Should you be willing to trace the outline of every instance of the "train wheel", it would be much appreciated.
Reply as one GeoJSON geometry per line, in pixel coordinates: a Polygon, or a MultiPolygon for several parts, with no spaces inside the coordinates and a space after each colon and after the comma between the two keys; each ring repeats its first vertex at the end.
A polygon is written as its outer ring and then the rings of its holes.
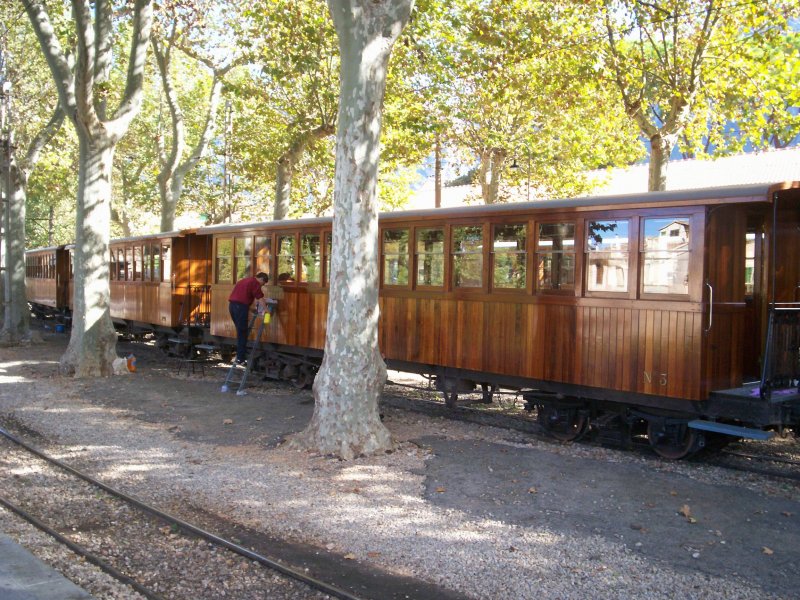
{"type": "Polygon", "coordinates": [[[301,365],[297,371],[297,375],[291,379],[292,384],[299,389],[304,389],[308,387],[313,383],[315,376],[313,369],[307,365],[301,365]]]}
{"type": "Polygon", "coordinates": [[[668,423],[662,419],[653,419],[648,421],[647,434],[650,445],[659,456],[671,460],[679,460],[697,451],[700,446],[700,436],[697,431],[688,427],[688,423],[684,421],[668,423]]]}
{"type": "Polygon", "coordinates": [[[589,425],[589,420],[582,410],[576,407],[560,407],[552,405],[540,405],[538,408],[538,421],[547,433],[556,439],[563,442],[575,441],[581,437],[588,431],[589,425]]]}
{"type": "Polygon", "coordinates": [[[493,401],[494,394],[497,390],[497,386],[491,384],[483,383],[481,384],[482,392],[482,398],[481,402],[487,404],[491,404],[493,401]]]}

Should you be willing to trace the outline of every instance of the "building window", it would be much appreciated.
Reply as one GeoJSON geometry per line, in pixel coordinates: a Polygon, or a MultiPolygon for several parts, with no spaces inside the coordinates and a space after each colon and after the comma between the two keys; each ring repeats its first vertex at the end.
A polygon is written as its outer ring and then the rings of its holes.
{"type": "Polygon", "coordinates": [[[433,229],[417,229],[416,234],[417,281],[417,286],[442,287],[444,283],[444,230],[440,228],[433,229]]]}
{"type": "Polygon", "coordinates": [[[233,283],[233,240],[230,238],[219,238],[216,243],[215,269],[216,277],[216,283],[233,283]]]}
{"type": "Polygon", "coordinates": [[[575,223],[539,223],[538,228],[537,247],[537,290],[574,290],[575,284],[575,223]]]}
{"type": "Polygon", "coordinates": [[[452,241],[453,271],[453,283],[456,288],[474,288],[482,286],[483,256],[483,226],[462,226],[453,228],[452,241]]]}
{"type": "Polygon", "coordinates": [[[527,226],[523,224],[509,224],[507,225],[495,225],[493,233],[493,244],[492,248],[493,256],[492,279],[494,288],[525,289],[526,283],[527,247],[526,243],[527,235],[527,226]]]}
{"type": "Polygon", "coordinates": [[[237,237],[234,244],[235,252],[235,272],[236,276],[235,281],[237,281],[252,276],[252,258],[253,238],[249,237],[237,237]]]}
{"type": "Polygon", "coordinates": [[[690,236],[690,223],[687,217],[661,217],[642,219],[642,240],[641,244],[642,260],[642,293],[687,295],[689,290],[690,236]]]}
{"type": "Polygon", "coordinates": [[[278,239],[278,283],[292,282],[296,280],[296,242],[294,234],[289,236],[280,236],[278,239]]]}
{"type": "Polygon", "coordinates": [[[383,284],[390,286],[407,286],[409,282],[409,271],[408,267],[409,253],[409,233],[408,229],[398,229],[394,230],[385,230],[383,233],[382,247],[383,259],[383,284]]]}
{"type": "Polygon", "coordinates": [[[319,234],[305,234],[301,236],[301,266],[300,281],[311,283],[319,283],[321,280],[321,255],[320,238],[319,234]]]}
{"type": "Polygon", "coordinates": [[[629,222],[625,220],[606,220],[602,221],[589,221],[587,225],[587,292],[626,292],[628,288],[629,246],[629,222]]]}

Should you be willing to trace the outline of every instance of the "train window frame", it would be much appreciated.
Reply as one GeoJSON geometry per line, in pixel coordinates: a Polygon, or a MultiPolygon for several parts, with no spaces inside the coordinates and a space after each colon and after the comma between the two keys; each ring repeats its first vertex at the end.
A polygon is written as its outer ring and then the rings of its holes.
{"type": "Polygon", "coordinates": [[[481,223],[477,224],[473,221],[463,223],[459,222],[450,225],[448,240],[448,263],[450,271],[449,278],[449,285],[451,290],[460,294],[471,293],[488,292],[489,286],[489,279],[487,275],[489,264],[488,224],[481,223]],[[478,271],[480,275],[480,281],[478,285],[458,285],[456,279],[458,275],[457,258],[467,258],[471,257],[480,259],[480,265],[478,271]],[[480,251],[457,251],[455,246],[456,242],[456,232],[460,229],[472,229],[481,231],[481,242],[480,251]]]}
{"type": "Polygon", "coordinates": [[[152,280],[155,284],[161,282],[163,277],[161,269],[162,269],[162,263],[161,259],[162,255],[162,244],[159,242],[154,242],[151,247],[152,273],[152,280]]]}
{"type": "Polygon", "coordinates": [[[638,286],[639,298],[645,300],[663,300],[686,301],[690,299],[693,288],[694,270],[692,263],[694,240],[697,230],[693,221],[693,215],[685,213],[661,213],[645,215],[639,218],[639,233],[637,245],[638,273],[638,286]],[[686,292],[665,292],[645,291],[646,253],[651,252],[670,252],[665,250],[646,250],[646,228],[645,222],[649,220],[670,221],[674,222],[685,221],[688,229],[688,239],[685,251],[687,255],[685,263],[686,279],[686,292]]]}
{"type": "Polygon", "coordinates": [[[238,235],[233,237],[232,270],[233,282],[235,283],[243,279],[253,276],[254,236],[250,235],[238,235]],[[240,254],[240,243],[244,248],[244,252],[240,254]],[[241,263],[246,263],[245,269],[241,269],[241,263]]]}
{"type": "Polygon", "coordinates": [[[117,254],[117,264],[116,262],[117,275],[116,279],[119,281],[126,281],[126,275],[127,271],[126,266],[126,256],[124,247],[117,247],[115,251],[117,254]]]}
{"type": "Polygon", "coordinates": [[[149,243],[144,243],[142,249],[142,253],[143,275],[142,280],[146,282],[152,282],[152,245],[149,243]]]}
{"type": "Polygon", "coordinates": [[[125,281],[133,281],[133,248],[130,246],[125,246],[125,281]]]}
{"type": "Polygon", "coordinates": [[[380,287],[390,289],[410,289],[413,280],[412,271],[413,258],[411,253],[412,245],[412,228],[407,226],[388,226],[380,230],[380,235],[381,253],[380,276],[380,287]],[[405,283],[387,283],[386,279],[387,271],[387,257],[397,257],[398,264],[401,264],[403,255],[405,258],[405,263],[406,279],[405,283]],[[385,235],[390,232],[405,232],[406,236],[405,245],[405,255],[401,252],[386,253],[386,240],[385,235]]]}
{"type": "Polygon", "coordinates": [[[531,228],[529,220],[512,219],[491,223],[489,231],[489,243],[487,249],[489,258],[487,267],[489,273],[488,282],[491,293],[506,294],[529,294],[531,290],[530,265],[530,253],[531,228]],[[522,287],[504,286],[496,285],[495,273],[497,267],[498,255],[507,255],[505,254],[522,255],[524,285],[522,287]],[[496,245],[497,241],[496,237],[498,228],[522,227],[524,232],[524,248],[520,250],[496,251],[496,245]]]}
{"type": "Polygon", "coordinates": [[[413,289],[421,291],[440,292],[446,291],[446,287],[449,279],[448,251],[449,227],[443,223],[427,223],[413,227],[413,244],[412,249],[413,265],[413,289]],[[425,283],[420,283],[419,275],[420,255],[427,256],[440,256],[441,266],[441,284],[432,285],[425,283]],[[419,234],[424,231],[441,231],[442,236],[441,243],[442,253],[430,252],[419,253],[419,234]]]}
{"type": "Polygon", "coordinates": [[[276,252],[275,250],[277,285],[294,285],[297,283],[299,262],[298,255],[298,236],[297,232],[284,232],[276,234],[276,252]],[[285,239],[292,239],[292,253],[281,253],[281,242],[285,239]],[[282,270],[282,258],[292,259],[291,271],[282,270]]]}
{"type": "Polygon", "coordinates": [[[636,261],[638,257],[638,227],[639,219],[634,215],[627,214],[621,215],[613,213],[586,217],[583,224],[583,247],[582,251],[583,257],[581,280],[583,284],[584,295],[588,297],[609,298],[628,298],[635,299],[638,291],[638,271],[636,267],[636,261]],[[592,249],[592,245],[589,241],[591,223],[610,222],[627,222],[627,250],[617,252],[626,256],[625,265],[626,286],[624,290],[592,290],[590,285],[591,267],[591,254],[613,254],[614,250],[600,251],[592,249]]]}
{"type": "Polygon", "coordinates": [[[110,247],[109,254],[109,261],[108,265],[109,281],[115,281],[118,275],[117,271],[117,267],[116,250],[110,247]]]}
{"type": "Polygon", "coordinates": [[[298,240],[297,283],[301,285],[317,287],[322,285],[322,266],[323,254],[322,247],[323,237],[320,231],[304,231],[299,233],[298,240]],[[315,237],[317,241],[316,266],[317,272],[317,277],[312,280],[306,278],[306,257],[312,257],[316,255],[312,254],[306,254],[304,251],[304,239],[315,237]]]}
{"type": "Polygon", "coordinates": [[[215,284],[229,285],[233,285],[234,271],[233,264],[234,240],[233,236],[221,236],[214,239],[214,280],[215,284]],[[230,273],[229,278],[220,278],[220,260],[225,258],[229,261],[228,266],[230,273]],[[227,257],[220,255],[220,246],[224,243],[229,246],[230,253],[227,257]]]}
{"type": "Polygon", "coordinates": [[[533,226],[534,230],[533,259],[534,280],[533,282],[535,295],[552,296],[575,296],[580,293],[582,277],[582,265],[583,265],[580,234],[583,224],[580,219],[570,218],[548,219],[536,220],[533,226]],[[540,279],[540,259],[545,255],[550,255],[556,253],[573,256],[573,276],[571,287],[542,287],[540,279]],[[542,242],[542,226],[549,225],[571,225],[573,229],[572,250],[561,250],[543,249],[542,242]]]}

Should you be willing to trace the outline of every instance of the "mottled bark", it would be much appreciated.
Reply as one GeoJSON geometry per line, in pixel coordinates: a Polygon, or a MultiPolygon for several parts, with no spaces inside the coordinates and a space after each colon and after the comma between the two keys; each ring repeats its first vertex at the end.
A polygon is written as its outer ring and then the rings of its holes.
{"type": "Polygon", "coordinates": [[[295,443],[321,453],[345,458],[385,451],[391,447],[391,436],[379,419],[378,404],[386,378],[386,368],[378,347],[378,255],[378,207],[376,191],[380,141],[382,103],[385,90],[387,65],[393,45],[409,18],[414,0],[329,0],[329,7],[338,33],[341,59],[341,82],[337,138],[332,261],[324,361],[314,383],[315,410],[309,426],[295,438],[295,443]]]}
{"type": "Polygon", "coordinates": [[[113,361],[116,357],[116,335],[110,315],[108,265],[110,229],[111,173],[115,146],[128,129],[141,107],[145,60],[152,17],[152,0],[135,0],[133,5],[131,44],[125,88],[116,111],[110,117],[104,99],[95,97],[95,88],[106,83],[112,58],[112,3],[108,0],[95,0],[93,4],[80,0],[72,0],[77,55],[74,72],[62,48],[42,0],[22,0],[50,69],[59,95],[59,104],[76,128],[79,140],[79,164],[74,267],[74,306],[70,343],[61,360],[62,372],[83,376],[111,375],[113,361]]]}
{"type": "Polygon", "coordinates": [[[649,164],[648,191],[665,191],[667,188],[667,170],[670,156],[678,134],[668,136],[659,134],[650,139],[651,145],[651,150],[649,164]]]}
{"type": "Polygon", "coordinates": [[[286,219],[289,213],[291,192],[295,166],[302,156],[307,146],[320,139],[333,134],[335,130],[335,126],[325,124],[297,136],[293,143],[279,159],[277,165],[276,190],[273,219],[278,220],[286,219]]]}

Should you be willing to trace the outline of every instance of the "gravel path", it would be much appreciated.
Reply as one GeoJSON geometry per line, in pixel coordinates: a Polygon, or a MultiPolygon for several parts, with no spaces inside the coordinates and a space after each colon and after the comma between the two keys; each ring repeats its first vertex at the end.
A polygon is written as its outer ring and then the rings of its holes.
{"type": "MultiPolygon", "coordinates": [[[[47,346],[0,350],[0,411],[43,436],[36,444],[46,447],[50,441],[60,446],[60,458],[157,506],[193,505],[269,534],[340,554],[350,560],[376,565],[388,572],[419,578],[473,598],[583,599],[588,598],[702,598],[741,599],[788,598],[792,595],[771,595],[737,575],[734,567],[726,578],[646,559],[623,541],[615,542],[604,536],[556,531],[543,522],[510,523],[497,516],[476,514],[427,501],[425,470],[433,451],[413,441],[431,437],[511,445],[519,443],[508,431],[444,421],[389,409],[386,422],[398,444],[393,454],[344,462],[298,453],[282,445],[267,448],[262,444],[214,445],[177,436],[174,423],[146,422],[135,411],[117,409],[87,400],[87,389],[109,383],[65,380],[55,375],[58,348],[47,346]]],[[[690,469],[657,461],[651,468],[764,491],[767,482],[771,492],[797,501],[797,490],[753,477],[737,477],[716,469],[690,469]]],[[[64,569],[81,586],[90,578],[48,545],[0,511],[0,528],[64,569]]],[[[525,442],[529,445],[573,459],[642,464],[641,458],[609,450],[525,442]]],[[[143,385],[181,386],[187,381],[161,374],[149,381],[137,374],[143,385]]],[[[134,598],[116,591],[100,593],[91,588],[97,598],[134,598]]],[[[203,555],[197,554],[198,568],[202,569],[203,555]]]]}

